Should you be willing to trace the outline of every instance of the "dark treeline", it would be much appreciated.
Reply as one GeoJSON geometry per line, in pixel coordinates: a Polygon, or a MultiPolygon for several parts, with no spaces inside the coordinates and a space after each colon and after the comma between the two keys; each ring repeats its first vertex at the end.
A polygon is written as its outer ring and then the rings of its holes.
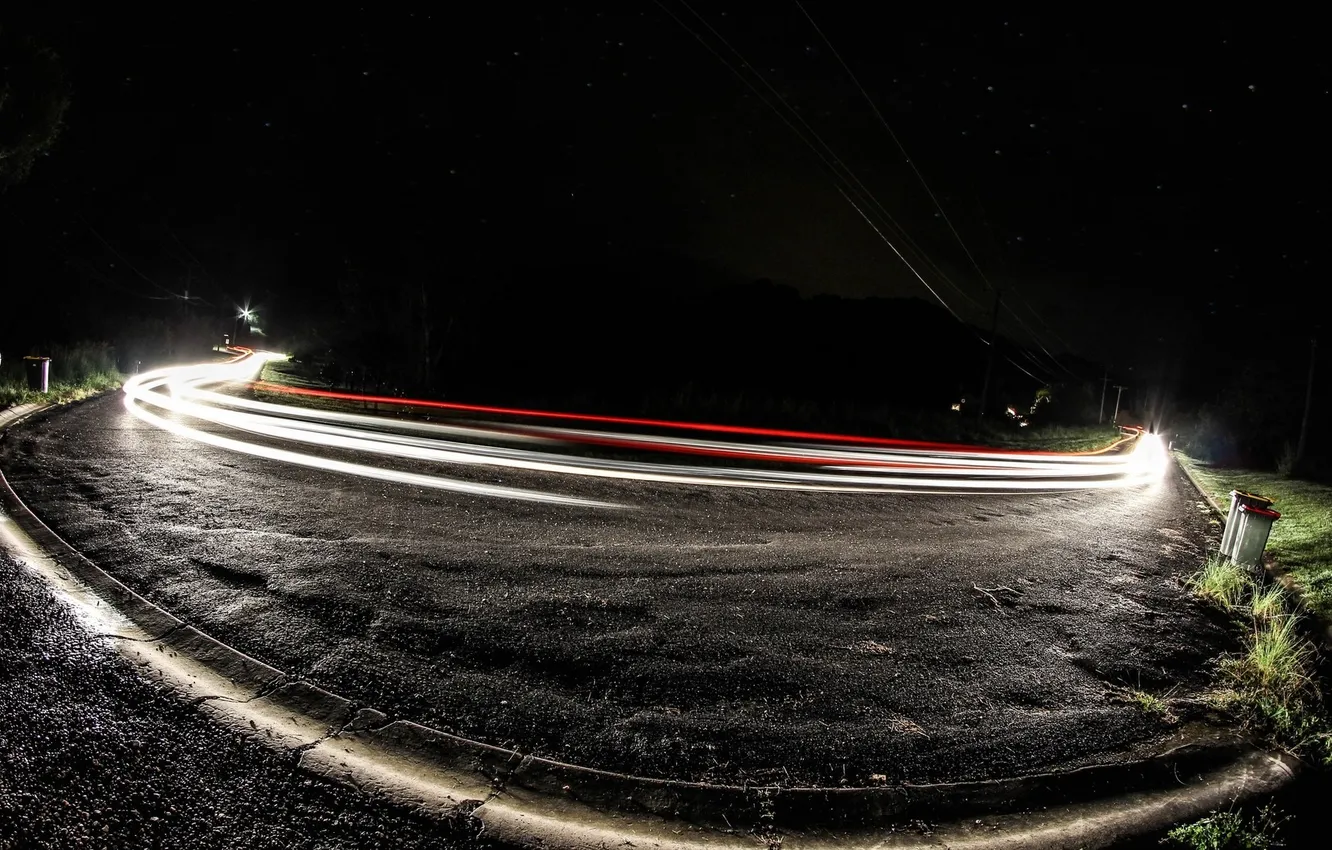
{"type": "MultiPolygon", "coordinates": [[[[729,420],[861,428],[883,428],[885,418],[942,413],[947,418],[956,402],[972,415],[978,410],[988,353],[981,334],[920,299],[803,297],[792,287],[766,280],[732,281],[699,269],[672,268],[667,264],[650,274],[583,268],[515,273],[496,284],[451,297],[423,284],[363,283],[355,271],[343,276],[336,299],[327,300],[320,316],[273,329],[316,379],[356,389],[431,396],[461,401],[660,415],[705,415],[729,420]],[[685,286],[669,275],[689,275],[685,286]]],[[[1004,339],[992,378],[989,412],[1001,417],[1008,405],[1027,415],[1046,382],[1020,372],[1009,358],[1040,374],[1020,347],[1004,339]]],[[[1064,375],[1038,409],[1043,421],[1096,421],[1093,386],[1064,375]]],[[[1079,364],[1087,376],[1097,368],[1079,364]]]]}
{"type": "MultiPolygon", "coordinates": [[[[328,386],[389,395],[630,415],[702,417],[738,423],[828,428],[949,439],[969,436],[960,425],[977,412],[989,353],[981,332],[922,299],[803,297],[791,287],[767,280],[737,281],[706,269],[664,261],[650,273],[589,268],[531,269],[456,289],[408,276],[384,277],[348,268],[320,295],[269,295],[251,334],[229,308],[206,303],[164,300],[126,315],[108,306],[108,297],[46,300],[40,290],[28,292],[29,309],[0,316],[0,349],[11,372],[23,354],[59,354],[72,344],[93,339],[123,372],[199,359],[239,326],[242,344],[290,352],[311,379],[328,386]],[[966,400],[961,416],[951,407],[966,400]]],[[[1189,363],[1187,376],[1142,375],[1124,399],[1119,420],[1162,427],[1204,459],[1328,478],[1332,468],[1324,437],[1329,405],[1315,383],[1305,457],[1297,466],[1295,456],[1304,412],[1310,351],[1306,340],[1273,354],[1251,351],[1210,363],[1203,381],[1189,363]]],[[[991,383],[989,421],[1018,427],[1005,410],[1011,407],[1032,423],[1091,424],[1100,416],[1103,367],[1061,354],[1060,368],[1002,335],[991,383]]],[[[1315,377],[1331,375],[1323,353],[1315,377]]],[[[1116,393],[1111,385],[1104,410],[1108,419],[1116,393]]]]}
{"type": "Polygon", "coordinates": [[[1332,480],[1332,447],[1327,443],[1329,415],[1332,411],[1326,387],[1331,375],[1325,346],[1313,350],[1310,339],[1296,338],[1273,350],[1236,347],[1228,358],[1218,358],[1213,367],[1219,375],[1222,390],[1181,417],[1176,428],[1193,454],[1222,465],[1257,467],[1324,480],[1332,480]],[[1316,358],[1304,457],[1297,457],[1309,388],[1310,358],[1316,358]]]}

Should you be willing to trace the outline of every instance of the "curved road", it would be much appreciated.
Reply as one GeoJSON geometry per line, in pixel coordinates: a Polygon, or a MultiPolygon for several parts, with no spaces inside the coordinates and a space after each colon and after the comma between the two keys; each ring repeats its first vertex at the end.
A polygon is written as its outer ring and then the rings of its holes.
{"type": "MultiPolygon", "coordinates": [[[[245,651],[373,708],[475,738],[587,765],[641,774],[719,781],[844,784],[989,778],[1120,759],[1160,745],[1175,729],[1115,696],[1124,687],[1183,695],[1206,685],[1205,661],[1228,647],[1225,633],[1179,584],[1200,561],[1211,529],[1195,494],[1175,469],[1147,476],[1135,468],[1099,473],[1064,493],[873,493],[879,479],[904,475],[897,448],[747,441],[761,459],[732,458],[735,437],[691,436],[726,455],[669,462],[712,476],[762,469],[769,478],[846,474],[856,480],[844,492],[582,475],[540,465],[498,466],[433,455],[408,458],[337,442],[299,445],[320,464],[291,463],[292,434],[269,423],[214,421],[148,404],[154,423],[111,395],[54,414],[13,431],[0,450],[3,472],[38,514],[98,564],[173,613],[245,651]],[[349,463],[385,472],[370,478],[347,471],[349,463]],[[433,487],[432,477],[464,482],[465,487],[433,487]],[[240,426],[253,452],[235,451],[240,426]],[[816,453],[814,461],[789,456],[794,449],[816,453]]],[[[449,428],[501,430],[471,440],[502,456],[579,442],[541,422],[478,420],[450,418],[449,428]]],[[[612,446],[592,438],[563,453],[569,463],[600,466],[646,462],[618,428],[612,446]]],[[[961,461],[933,456],[923,489],[935,489],[961,461]]],[[[384,427],[402,446],[437,439],[417,427],[384,427]]],[[[1066,474],[1049,469],[995,480],[1034,479],[1050,490],[1066,474]]],[[[305,417],[283,428],[329,436],[305,417]]],[[[1050,459],[999,459],[1017,467],[1050,459]]]]}

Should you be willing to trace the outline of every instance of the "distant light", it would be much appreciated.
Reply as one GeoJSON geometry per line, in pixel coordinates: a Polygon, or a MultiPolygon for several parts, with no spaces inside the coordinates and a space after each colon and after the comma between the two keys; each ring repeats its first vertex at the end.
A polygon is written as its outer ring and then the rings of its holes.
{"type": "Polygon", "coordinates": [[[1163,477],[1169,467],[1170,461],[1165,442],[1159,434],[1144,434],[1140,436],[1137,444],[1129,457],[1129,462],[1135,473],[1142,478],[1163,477]]]}

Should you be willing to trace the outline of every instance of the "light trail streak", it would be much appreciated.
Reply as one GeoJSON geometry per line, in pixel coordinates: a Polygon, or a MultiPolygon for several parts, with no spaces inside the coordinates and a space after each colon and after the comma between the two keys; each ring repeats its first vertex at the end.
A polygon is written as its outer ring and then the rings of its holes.
{"type": "Polygon", "coordinates": [[[1114,453],[1062,454],[764,429],[425,402],[254,384],[253,378],[274,355],[246,352],[228,362],[157,370],[136,377],[125,384],[125,406],[138,419],[185,438],[266,459],[371,479],[473,495],[596,508],[625,507],[612,502],[386,467],[383,461],[415,461],[455,468],[482,467],[624,481],[840,493],[1019,493],[1132,487],[1161,476],[1169,460],[1159,438],[1144,434],[1130,450],[1114,453]],[[705,432],[733,439],[692,437],[490,421],[436,423],[280,404],[204,389],[224,385],[253,386],[311,396],[448,410],[457,413],[705,432]],[[705,465],[571,454],[574,447],[713,458],[719,463],[705,465]],[[355,462],[277,446],[272,443],[347,453],[372,462],[355,462]],[[190,420],[208,423],[234,435],[197,427],[190,420]],[[768,438],[768,443],[741,442],[733,437],[768,438]],[[753,466],[720,465],[742,461],[753,466]]]}

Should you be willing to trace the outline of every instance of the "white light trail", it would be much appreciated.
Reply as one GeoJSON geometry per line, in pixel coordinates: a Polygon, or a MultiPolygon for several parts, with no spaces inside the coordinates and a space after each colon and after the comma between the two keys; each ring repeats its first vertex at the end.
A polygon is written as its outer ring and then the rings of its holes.
{"type": "Polygon", "coordinates": [[[431,472],[404,471],[274,446],[275,442],[364,457],[445,465],[512,469],[550,474],[658,483],[844,493],[1018,493],[1130,487],[1146,483],[1162,475],[1169,461],[1159,437],[1141,436],[1131,450],[1101,455],[1066,455],[907,444],[888,447],[789,441],[761,443],[499,422],[433,423],[279,404],[207,390],[202,387],[250,382],[274,355],[258,353],[223,363],[161,369],[137,376],[125,385],[125,407],[141,420],[182,437],[225,449],[285,463],[378,480],[474,495],[597,508],[624,507],[611,502],[535,490],[468,481],[431,472]],[[648,452],[718,458],[757,466],[707,465],[576,455],[558,449],[587,445],[641,455],[648,452]],[[233,437],[195,427],[188,420],[200,420],[236,433],[233,437]],[[153,410],[174,414],[168,419],[153,410]]]}

